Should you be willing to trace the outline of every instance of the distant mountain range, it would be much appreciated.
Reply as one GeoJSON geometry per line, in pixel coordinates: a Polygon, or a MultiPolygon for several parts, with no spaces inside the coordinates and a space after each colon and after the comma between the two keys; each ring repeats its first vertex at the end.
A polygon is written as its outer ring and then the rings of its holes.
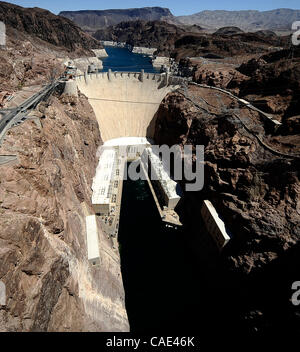
{"type": "Polygon", "coordinates": [[[73,21],[83,29],[88,30],[95,30],[113,25],[119,24],[120,22],[140,20],[151,21],[155,20],[159,20],[172,21],[174,17],[169,9],[165,8],[157,7],[145,7],[143,8],[121,9],[99,10],[66,11],[60,12],[59,15],[67,18],[73,21]]]}
{"type": "Polygon", "coordinates": [[[229,26],[236,26],[244,30],[250,31],[263,30],[267,29],[272,30],[291,30],[291,26],[294,21],[300,20],[300,10],[284,9],[276,9],[274,10],[261,12],[256,10],[240,11],[225,11],[221,10],[213,11],[204,11],[188,16],[181,16],[177,17],[177,20],[184,24],[190,25],[193,24],[197,24],[205,27],[214,29],[229,26]]]}
{"type": "Polygon", "coordinates": [[[278,9],[260,12],[255,10],[243,11],[225,11],[221,10],[211,11],[204,11],[188,16],[174,16],[169,9],[158,7],[146,7],[144,8],[123,9],[101,10],[63,11],[59,15],[70,19],[84,29],[94,31],[106,27],[119,24],[120,22],[141,20],[150,21],[160,20],[175,24],[191,25],[196,24],[208,29],[217,29],[228,26],[236,26],[246,31],[267,30],[291,30],[291,24],[295,21],[300,21],[300,10],[284,9],[278,9]]]}

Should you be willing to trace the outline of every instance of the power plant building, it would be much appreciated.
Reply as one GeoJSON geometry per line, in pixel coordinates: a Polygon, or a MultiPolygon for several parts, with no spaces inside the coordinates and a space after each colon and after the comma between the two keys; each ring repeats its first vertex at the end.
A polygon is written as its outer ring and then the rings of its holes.
{"type": "Polygon", "coordinates": [[[174,209],[178,203],[182,195],[180,187],[170,176],[167,171],[162,161],[159,156],[154,153],[151,148],[147,148],[146,151],[148,155],[148,161],[149,163],[148,168],[148,172],[151,182],[154,186],[158,184],[159,186],[159,192],[162,196],[164,201],[164,205],[169,209],[174,209]]]}
{"type": "Polygon", "coordinates": [[[88,258],[89,262],[93,265],[99,265],[100,263],[99,238],[97,224],[95,215],[91,215],[86,217],[86,234],[87,242],[88,258]]]}
{"type": "Polygon", "coordinates": [[[206,227],[208,232],[212,237],[220,250],[228,243],[230,239],[230,235],[226,230],[224,221],[220,218],[215,208],[212,203],[208,200],[204,200],[203,203],[201,210],[201,214],[206,227]]]}
{"type": "Polygon", "coordinates": [[[116,152],[113,148],[109,149],[104,149],[104,150],[100,157],[98,166],[96,171],[96,175],[94,179],[92,188],[93,192],[92,199],[92,203],[94,210],[96,214],[108,214],[110,211],[110,207],[112,192],[112,183],[114,176],[115,168],[117,163],[116,152]]]}

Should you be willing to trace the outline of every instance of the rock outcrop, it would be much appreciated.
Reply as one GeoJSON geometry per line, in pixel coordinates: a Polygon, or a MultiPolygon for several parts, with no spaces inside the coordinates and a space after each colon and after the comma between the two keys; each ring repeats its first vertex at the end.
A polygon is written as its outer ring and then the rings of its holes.
{"type": "MultiPolygon", "coordinates": [[[[298,47],[292,47],[289,49],[277,50],[274,46],[274,50],[263,55],[256,54],[242,55],[237,55],[230,58],[229,57],[211,58],[211,54],[200,57],[184,58],[179,61],[178,68],[178,74],[185,77],[190,77],[195,82],[217,87],[229,90],[267,113],[271,114],[284,123],[285,119],[299,114],[300,109],[298,97],[300,93],[299,82],[299,71],[300,53],[298,47]]],[[[266,41],[271,38],[268,33],[266,41]]]]}
{"type": "Polygon", "coordinates": [[[178,66],[178,74],[185,77],[191,77],[194,82],[208,85],[225,89],[230,90],[236,94],[240,93],[239,92],[239,88],[241,84],[249,80],[249,77],[236,70],[231,64],[227,64],[221,61],[217,62],[212,61],[204,58],[191,58],[189,59],[181,59],[178,66]]]}
{"type": "Polygon", "coordinates": [[[232,26],[228,26],[230,27],[223,27],[218,29],[214,34],[226,35],[239,34],[244,32],[240,29],[240,28],[232,26]]]}
{"type": "Polygon", "coordinates": [[[261,36],[261,35],[253,33],[239,33],[225,34],[221,33],[209,34],[189,34],[183,35],[175,41],[175,49],[172,56],[178,59],[186,57],[196,57],[208,55],[227,57],[232,57],[244,55],[262,54],[267,53],[273,50],[278,50],[278,47],[284,47],[288,46],[288,38],[284,37],[261,36]]]}
{"type": "Polygon", "coordinates": [[[255,104],[270,113],[275,114],[284,119],[299,114],[300,108],[299,102],[300,86],[299,82],[300,80],[300,49],[297,47],[292,47],[289,49],[281,50],[268,54],[262,56],[256,59],[252,59],[236,69],[243,74],[250,78],[240,85],[240,96],[248,98],[255,104]]]}
{"type": "Polygon", "coordinates": [[[157,52],[159,56],[166,56],[176,58],[177,61],[182,58],[189,57],[197,57],[207,55],[221,56],[224,57],[249,54],[263,54],[268,52],[274,48],[280,46],[286,46],[288,43],[288,39],[270,35],[265,35],[253,33],[244,33],[241,31],[228,28],[213,34],[203,33],[198,27],[186,26],[180,26],[162,21],[132,21],[130,22],[123,22],[113,26],[99,30],[93,34],[96,39],[119,42],[125,42],[133,46],[141,46],[151,48],[157,48],[157,52]]]}
{"type": "Polygon", "coordinates": [[[89,57],[91,61],[101,64],[93,50],[98,54],[106,53],[98,41],[85,33],[78,27],[69,20],[56,16],[45,10],[39,9],[28,9],[6,3],[0,2],[0,20],[4,21],[6,25],[6,45],[0,48],[0,93],[9,90],[17,91],[21,89],[25,86],[43,84],[51,79],[56,78],[62,75],[64,71],[64,64],[68,58],[73,59],[80,58],[87,61],[89,57]]]}
{"type": "Polygon", "coordinates": [[[25,86],[38,85],[44,84],[54,77],[59,77],[63,72],[63,63],[68,55],[67,51],[57,50],[53,47],[45,43],[38,43],[30,36],[20,34],[17,38],[13,37],[16,32],[8,28],[8,33],[7,44],[5,48],[0,48],[0,91],[8,90],[17,91],[21,89],[25,86]],[[47,51],[47,56],[43,53],[47,51]]]}
{"type": "Polygon", "coordinates": [[[58,47],[72,51],[83,51],[85,50],[101,48],[100,43],[84,32],[76,25],[71,21],[65,18],[53,14],[46,10],[38,8],[25,8],[15,5],[3,2],[0,2],[0,21],[3,21],[7,27],[10,27],[24,34],[25,33],[58,47]]]}
{"type": "Polygon", "coordinates": [[[99,40],[105,40],[119,42],[126,42],[132,46],[141,47],[155,48],[159,49],[160,54],[167,53],[169,54],[174,48],[174,40],[186,31],[172,24],[161,21],[152,21],[148,22],[139,20],[139,21],[122,22],[115,26],[111,26],[97,31],[93,36],[99,40]]]}

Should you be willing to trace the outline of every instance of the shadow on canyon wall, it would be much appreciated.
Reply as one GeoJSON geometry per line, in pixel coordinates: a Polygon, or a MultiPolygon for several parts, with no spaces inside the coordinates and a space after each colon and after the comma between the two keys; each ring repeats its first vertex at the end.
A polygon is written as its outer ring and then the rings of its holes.
{"type": "Polygon", "coordinates": [[[122,271],[126,296],[126,305],[132,332],[145,333],[193,333],[205,339],[212,335],[232,337],[237,334],[253,337],[276,333],[285,334],[295,334],[299,325],[300,315],[290,301],[292,294],[291,285],[299,273],[300,255],[300,245],[294,247],[262,269],[245,276],[240,273],[228,270],[224,260],[231,248],[225,249],[222,255],[218,253],[202,222],[198,217],[191,226],[178,231],[167,229],[163,227],[147,184],[142,181],[125,181],[123,194],[119,236],[121,252],[122,271]]]}

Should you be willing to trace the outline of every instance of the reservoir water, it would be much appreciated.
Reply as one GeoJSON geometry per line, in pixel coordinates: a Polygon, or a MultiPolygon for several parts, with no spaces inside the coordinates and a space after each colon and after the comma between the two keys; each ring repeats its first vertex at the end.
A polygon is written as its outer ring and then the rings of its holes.
{"type": "Polygon", "coordinates": [[[108,46],[105,48],[109,57],[101,59],[103,62],[103,68],[102,72],[107,72],[109,68],[113,71],[138,72],[142,69],[149,73],[159,73],[159,70],[153,67],[149,56],[139,54],[131,53],[128,49],[108,46]]]}

